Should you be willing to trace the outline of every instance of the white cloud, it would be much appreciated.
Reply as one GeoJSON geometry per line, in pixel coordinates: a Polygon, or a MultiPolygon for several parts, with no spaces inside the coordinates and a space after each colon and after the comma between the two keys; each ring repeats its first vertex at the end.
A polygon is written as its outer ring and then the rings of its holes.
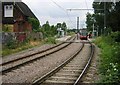
{"type": "Polygon", "coordinates": [[[85,22],[86,14],[88,11],[89,10],[85,11],[68,11],[65,9],[70,8],[92,8],[92,4],[93,0],[85,1],[86,0],[21,0],[26,3],[34,13],[40,21],[41,25],[45,23],[47,21],[49,21],[51,25],[54,24],[56,24],[58,22],[66,22],[69,28],[76,28],[76,17],[79,16],[80,18],[80,22],[83,23],[85,22]],[[86,6],[86,1],[87,1],[87,5],[86,6]],[[68,12],[68,16],[67,14],[68,12]]]}

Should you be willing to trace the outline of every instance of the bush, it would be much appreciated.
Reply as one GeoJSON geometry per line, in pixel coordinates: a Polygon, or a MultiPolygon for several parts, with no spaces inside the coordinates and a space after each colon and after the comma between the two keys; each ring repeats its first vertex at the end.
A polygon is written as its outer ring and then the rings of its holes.
{"type": "Polygon", "coordinates": [[[113,38],[115,42],[120,42],[120,32],[115,32],[111,34],[111,38],[113,38]]]}
{"type": "Polygon", "coordinates": [[[9,49],[15,49],[17,47],[17,43],[16,40],[12,39],[10,41],[6,43],[6,47],[9,49]]]}
{"type": "Polygon", "coordinates": [[[38,20],[34,18],[29,17],[28,20],[28,21],[32,26],[34,32],[39,32],[41,30],[39,28],[40,24],[38,20]]]}
{"type": "Polygon", "coordinates": [[[56,44],[57,43],[54,37],[50,37],[46,39],[45,42],[45,43],[52,44],[56,44]]]}
{"type": "Polygon", "coordinates": [[[96,39],[95,43],[101,48],[100,63],[99,70],[101,77],[100,83],[116,83],[120,82],[120,73],[119,75],[120,71],[120,64],[119,60],[120,62],[120,56],[119,58],[120,52],[120,42],[118,42],[118,40],[120,32],[114,32],[116,33],[112,33],[111,35],[105,37],[105,36],[100,37],[96,39]]]}

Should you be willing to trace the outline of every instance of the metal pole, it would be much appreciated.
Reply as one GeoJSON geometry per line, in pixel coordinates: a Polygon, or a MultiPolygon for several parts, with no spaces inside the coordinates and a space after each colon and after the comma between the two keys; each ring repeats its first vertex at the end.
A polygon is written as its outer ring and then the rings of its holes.
{"type": "Polygon", "coordinates": [[[79,33],[79,17],[77,17],[77,39],[78,41],[79,33]]]}
{"type": "Polygon", "coordinates": [[[104,2],[104,29],[103,32],[105,36],[106,23],[106,2],[104,2]]]}
{"type": "Polygon", "coordinates": [[[94,22],[93,24],[93,38],[94,36],[94,22]]]}

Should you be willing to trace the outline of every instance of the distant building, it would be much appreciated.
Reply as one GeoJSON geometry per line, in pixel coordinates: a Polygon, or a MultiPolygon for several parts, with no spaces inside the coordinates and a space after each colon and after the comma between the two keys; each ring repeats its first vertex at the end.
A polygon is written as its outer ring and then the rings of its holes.
{"type": "Polygon", "coordinates": [[[25,32],[27,30],[28,31],[32,31],[32,26],[28,21],[28,19],[29,17],[34,18],[38,20],[36,17],[26,4],[22,2],[2,2],[2,25],[8,24],[13,25],[13,32],[25,32]]]}
{"type": "Polygon", "coordinates": [[[65,36],[64,32],[65,31],[60,28],[57,29],[58,33],[58,37],[64,37],[65,36]]]}

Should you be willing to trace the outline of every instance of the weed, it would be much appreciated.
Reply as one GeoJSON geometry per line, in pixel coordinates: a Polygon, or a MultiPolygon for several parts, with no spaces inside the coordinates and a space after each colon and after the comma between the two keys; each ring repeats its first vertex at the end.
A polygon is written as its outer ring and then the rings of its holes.
{"type": "Polygon", "coordinates": [[[101,53],[100,58],[100,62],[99,71],[101,76],[100,81],[100,83],[119,83],[120,81],[120,73],[119,75],[120,71],[120,61],[119,63],[120,59],[120,55],[119,57],[120,53],[120,43],[118,39],[120,36],[119,37],[120,32],[115,32],[117,33],[113,33],[110,35],[105,37],[105,36],[98,37],[95,42],[101,49],[102,50],[101,53]]]}
{"type": "Polygon", "coordinates": [[[46,39],[45,38],[45,43],[50,44],[56,44],[57,42],[55,38],[54,37],[50,37],[46,39]]]}

